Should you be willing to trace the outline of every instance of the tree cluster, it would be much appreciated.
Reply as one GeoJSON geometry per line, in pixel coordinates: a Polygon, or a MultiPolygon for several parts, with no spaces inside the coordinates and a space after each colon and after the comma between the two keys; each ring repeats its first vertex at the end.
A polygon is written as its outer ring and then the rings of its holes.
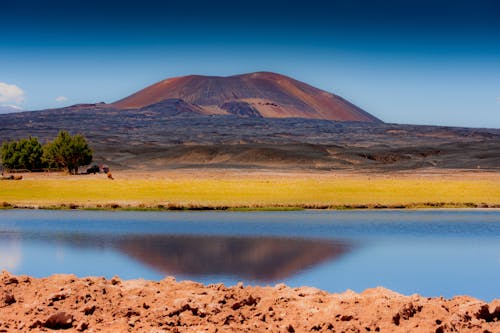
{"type": "Polygon", "coordinates": [[[24,169],[33,170],[40,169],[44,166],[42,161],[43,153],[43,148],[37,138],[30,137],[16,141],[3,143],[1,150],[2,163],[5,168],[12,169],[24,169]]]}
{"type": "Polygon", "coordinates": [[[46,168],[67,169],[70,174],[77,174],[79,166],[87,165],[92,162],[92,151],[83,136],[79,134],[72,136],[66,131],[60,131],[57,137],[52,141],[42,146],[37,138],[29,137],[18,141],[4,142],[0,150],[0,154],[3,166],[8,169],[26,169],[32,171],[46,168]]]}

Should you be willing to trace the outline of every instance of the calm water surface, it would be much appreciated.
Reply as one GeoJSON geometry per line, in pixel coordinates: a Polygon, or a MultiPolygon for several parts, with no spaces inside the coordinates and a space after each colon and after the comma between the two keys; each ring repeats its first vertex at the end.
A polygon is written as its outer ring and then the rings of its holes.
{"type": "Polygon", "coordinates": [[[250,284],[274,284],[280,282],[293,286],[310,285],[333,292],[341,292],[347,289],[359,291],[372,287],[382,286],[407,294],[418,293],[429,296],[468,294],[486,300],[500,297],[500,211],[328,211],[225,213],[211,212],[114,212],[7,210],[0,212],[0,269],[6,269],[15,274],[27,274],[40,277],[58,273],[72,273],[79,276],[100,275],[109,277],[160,279],[173,274],[178,280],[187,279],[208,283],[223,282],[230,285],[240,281],[250,284]]]}

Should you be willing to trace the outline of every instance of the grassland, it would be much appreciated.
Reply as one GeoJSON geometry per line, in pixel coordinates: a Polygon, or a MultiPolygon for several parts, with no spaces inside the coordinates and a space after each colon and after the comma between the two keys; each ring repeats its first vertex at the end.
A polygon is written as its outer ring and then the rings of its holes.
{"type": "Polygon", "coordinates": [[[105,179],[102,175],[90,176],[36,176],[28,175],[21,181],[0,181],[0,206],[4,207],[113,209],[231,209],[246,210],[250,209],[367,208],[469,207],[500,207],[500,176],[495,173],[490,175],[444,176],[436,175],[432,176],[410,175],[384,177],[378,176],[307,174],[251,174],[243,175],[221,172],[195,175],[171,173],[153,176],[148,174],[140,175],[118,174],[114,180],[105,179]]]}

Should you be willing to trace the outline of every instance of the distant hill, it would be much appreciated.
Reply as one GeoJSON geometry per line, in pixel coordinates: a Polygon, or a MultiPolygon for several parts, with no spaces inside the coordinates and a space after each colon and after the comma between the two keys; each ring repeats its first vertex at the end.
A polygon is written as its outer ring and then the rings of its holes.
{"type": "Polygon", "coordinates": [[[73,134],[80,133],[87,138],[93,150],[96,163],[105,163],[114,169],[154,170],[197,167],[216,168],[247,168],[339,170],[375,170],[384,172],[425,168],[500,170],[500,129],[487,129],[390,124],[381,121],[339,97],[284,76],[270,73],[256,73],[227,77],[186,76],[163,81],[115,103],[78,104],[56,109],[0,114],[0,143],[29,136],[37,137],[43,143],[53,139],[61,128],[73,134]]]}
{"type": "Polygon", "coordinates": [[[267,72],[253,73],[226,77],[191,75],[163,80],[110,105],[118,109],[146,109],[150,107],[156,108],[163,103],[171,104],[170,100],[180,100],[186,103],[184,107],[186,111],[191,107],[190,112],[201,113],[208,115],[223,114],[230,114],[242,117],[261,118],[303,118],[342,121],[381,122],[380,120],[358,107],[338,96],[283,75],[267,72]]]}
{"type": "Polygon", "coordinates": [[[22,108],[19,107],[14,105],[0,105],[0,114],[3,113],[8,113],[19,112],[23,111],[22,108]]]}

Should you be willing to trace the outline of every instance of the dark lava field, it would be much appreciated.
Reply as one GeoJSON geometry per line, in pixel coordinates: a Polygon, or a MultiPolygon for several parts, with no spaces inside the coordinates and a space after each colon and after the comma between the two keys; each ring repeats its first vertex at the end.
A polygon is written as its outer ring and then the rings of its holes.
{"type": "Polygon", "coordinates": [[[55,137],[60,129],[67,129],[71,134],[81,133],[86,137],[94,151],[94,163],[110,165],[113,169],[152,170],[199,167],[223,168],[250,168],[336,170],[407,170],[425,168],[452,169],[477,169],[500,170],[500,129],[485,129],[355,122],[340,122],[299,118],[258,118],[229,115],[205,115],[189,112],[182,112],[182,101],[171,100],[157,108],[152,107],[139,109],[119,110],[104,104],[79,105],[60,109],[4,114],[0,114],[0,142],[31,136],[36,137],[43,143],[55,137]]]}

